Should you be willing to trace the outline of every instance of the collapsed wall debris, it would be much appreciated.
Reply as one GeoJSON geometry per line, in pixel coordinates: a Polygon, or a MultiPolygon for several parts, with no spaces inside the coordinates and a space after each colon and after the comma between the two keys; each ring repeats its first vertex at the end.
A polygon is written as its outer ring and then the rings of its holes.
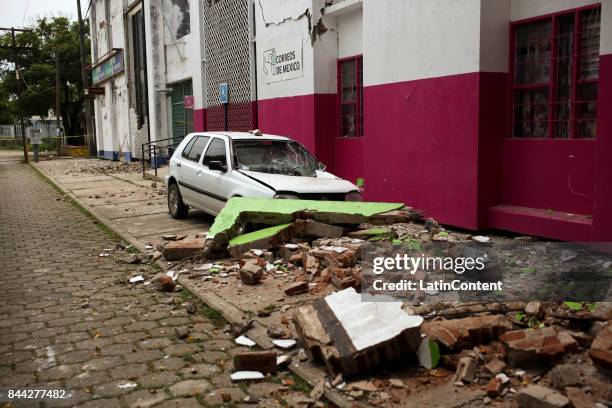
{"type": "Polygon", "coordinates": [[[304,306],[296,310],[293,319],[295,327],[310,358],[324,363],[332,378],[339,374],[350,376],[367,370],[383,362],[398,358],[404,352],[416,350],[422,342],[419,329],[423,321],[422,317],[408,314],[401,308],[403,304],[395,302],[363,302],[360,295],[351,287],[315,301],[312,305],[304,306]]]}
{"type": "MultiPolygon", "coordinates": [[[[399,203],[298,200],[280,200],[261,198],[234,197],[230,199],[216,218],[207,235],[207,251],[220,248],[239,235],[244,229],[247,224],[263,224],[277,227],[263,233],[242,237],[234,241],[231,246],[244,245],[250,242],[259,241],[257,245],[267,245],[261,240],[267,238],[274,242],[275,234],[283,230],[289,229],[289,225],[282,227],[280,225],[292,224],[289,233],[316,236],[329,232],[329,237],[337,236],[340,232],[339,227],[322,225],[319,223],[336,225],[347,224],[356,225],[362,223],[383,224],[397,222],[408,222],[412,220],[422,218],[420,213],[399,203]]],[[[241,250],[236,248],[235,254],[241,250]]],[[[247,250],[248,246],[242,247],[247,250]]]]}

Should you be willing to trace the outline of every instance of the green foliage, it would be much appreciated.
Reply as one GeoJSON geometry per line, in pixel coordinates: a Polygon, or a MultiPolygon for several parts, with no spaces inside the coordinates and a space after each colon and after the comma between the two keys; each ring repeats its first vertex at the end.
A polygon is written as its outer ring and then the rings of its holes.
{"type": "MultiPolygon", "coordinates": [[[[30,48],[17,51],[16,55],[21,79],[21,102],[17,104],[16,91],[17,87],[15,71],[13,62],[15,58],[12,50],[4,48],[0,50],[0,123],[12,123],[19,114],[28,117],[35,115],[46,116],[48,111],[55,108],[55,54],[59,56],[60,86],[60,109],[67,135],[84,134],[79,125],[79,117],[82,110],[83,94],[79,41],[79,23],[64,17],[40,18],[29,28],[31,31],[16,33],[16,46],[30,48]]],[[[11,46],[11,34],[5,32],[0,38],[0,45],[11,46]]],[[[89,62],[89,29],[85,25],[85,48],[89,62]]]]}

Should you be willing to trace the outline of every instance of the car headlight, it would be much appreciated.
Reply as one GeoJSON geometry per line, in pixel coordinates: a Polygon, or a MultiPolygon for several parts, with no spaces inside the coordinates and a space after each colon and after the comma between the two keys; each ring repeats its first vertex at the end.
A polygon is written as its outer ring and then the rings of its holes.
{"type": "Polygon", "coordinates": [[[356,191],[351,191],[345,195],[345,201],[362,201],[362,197],[360,192],[356,191]]]}
{"type": "Polygon", "coordinates": [[[281,194],[277,194],[272,198],[277,199],[291,199],[298,200],[299,198],[298,196],[290,194],[280,193],[281,194]]]}

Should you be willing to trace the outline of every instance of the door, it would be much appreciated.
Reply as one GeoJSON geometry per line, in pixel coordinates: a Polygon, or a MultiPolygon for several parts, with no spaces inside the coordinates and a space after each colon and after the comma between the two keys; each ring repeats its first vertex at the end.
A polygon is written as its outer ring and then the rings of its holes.
{"type": "Polygon", "coordinates": [[[206,209],[205,202],[200,192],[199,181],[199,171],[201,170],[200,161],[205,148],[209,141],[210,137],[206,136],[195,136],[186,146],[181,155],[181,160],[177,163],[178,169],[178,181],[181,194],[185,203],[199,208],[203,205],[206,209]]]}
{"type": "Polygon", "coordinates": [[[208,146],[202,162],[201,182],[209,192],[207,201],[209,208],[215,212],[219,212],[230,197],[228,197],[232,184],[227,154],[228,150],[227,141],[221,138],[213,138],[208,146]],[[211,161],[219,161],[225,169],[225,171],[216,170],[212,170],[208,167],[211,161]]]}
{"type": "Polygon", "coordinates": [[[193,131],[193,112],[191,108],[185,108],[184,100],[185,96],[190,96],[193,94],[192,89],[192,80],[188,80],[172,85],[171,99],[172,133],[174,147],[177,146],[184,137],[193,131]]]}

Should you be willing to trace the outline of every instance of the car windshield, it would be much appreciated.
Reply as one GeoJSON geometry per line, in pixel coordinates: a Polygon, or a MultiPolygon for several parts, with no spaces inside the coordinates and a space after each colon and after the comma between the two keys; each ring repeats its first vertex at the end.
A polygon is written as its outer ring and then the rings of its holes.
{"type": "Polygon", "coordinates": [[[239,170],[246,170],[265,173],[298,176],[316,176],[316,170],[321,169],[321,165],[316,158],[309,153],[305,148],[295,141],[257,140],[239,140],[233,142],[234,151],[236,164],[239,170]]]}

